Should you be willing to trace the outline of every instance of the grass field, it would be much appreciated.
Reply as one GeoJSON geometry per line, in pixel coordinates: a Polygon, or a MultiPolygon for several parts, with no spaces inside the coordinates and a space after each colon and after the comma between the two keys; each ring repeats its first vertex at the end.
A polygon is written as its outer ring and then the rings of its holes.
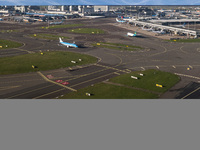
{"type": "Polygon", "coordinates": [[[77,33],[90,34],[103,34],[106,32],[100,29],[92,28],[75,28],[77,29],[67,30],[70,32],[77,33]]]}
{"type": "Polygon", "coordinates": [[[115,83],[119,83],[125,85],[133,87],[141,88],[157,92],[165,92],[170,88],[176,83],[180,80],[179,76],[173,74],[168,72],[158,71],[160,70],[155,70],[151,69],[153,70],[142,71],[138,71],[127,74],[122,75],[111,79],[110,81],[115,83]],[[139,78],[138,80],[130,78],[132,77],[130,76],[134,76],[139,78]],[[162,85],[164,87],[157,87],[156,84],[162,85]],[[139,74],[141,73],[145,75],[144,76],[140,76],[139,74]]]}
{"type": "Polygon", "coordinates": [[[128,74],[124,74],[117,77],[111,78],[108,82],[112,84],[105,83],[101,83],[81,89],[76,92],[74,92],[67,94],[62,97],[58,97],[64,99],[152,99],[159,98],[160,95],[168,90],[173,86],[180,80],[179,76],[170,73],[157,70],[148,70],[144,71],[140,71],[132,72],[128,74]],[[139,78],[138,80],[130,78],[132,77],[130,76],[135,76],[139,78]],[[159,84],[164,86],[162,87],[157,87],[156,84],[159,84]],[[92,94],[91,96],[87,96],[86,93],[88,93],[92,94]],[[140,72],[141,73],[145,76],[139,76],[140,72]]]}
{"type": "Polygon", "coordinates": [[[51,25],[48,27],[39,27],[42,29],[51,29],[64,28],[75,27],[84,26],[84,24],[67,24],[63,25],[51,25]]]}
{"type": "Polygon", "coordinates": [[[40,39],[55,40],[58,40],[60,38],[58,37],[62,37],[64,39],[71,39],[69,37],[59,36],[57,35],[51,34],[40,33],[36,34],[32,34],[28,36],[40,39]]]}
{"type": "Polygon", "coordinates": [[[167,41],[174,42],[182,42],[189,43],[196,42],[200,42],[200,39],[177,39],[175,40],[169,40],[167,41]]]}
{"type": "Polygon", "coordinates": [[[78,90],[78,92],[72,92],[60,98],[64,99],[154,99],[159,97],[155,94],[145,92],[138,90],[128,88],[119,86],[102,83],[98,83],[100,84],[94,84],[96,85],[92,86],[82,89],[78,90]],[[93,95],[91,96],[87,96],[86,93],[90,93],[93,95]]]}
{"type": "Polygon", "coordinates": [[[102,42],[98,43],[92,44],[92,46],[99,47],[107,48],[111,49],[122,50],[134,51],[142,49],[142,47],[130,45],[115,43],[109,43],[105,42],[102,42]]]}
{"type": "Polygon", "coordinates": [[[0,30],[0,33],[9,33],[16,32],[20,32],[17,30],[0,30]]]}
{"type": "Polygon", "coordinates": [[[22,43],[15,42],[13,41],[0,39],[0,51],[2,49],[13,48],[17,48],[23,45],[22,43]]]}
{"type": "Polygon", "coordinates": [[[91,56],[69,52],[43,52],[43,55],[41,55],[41,53],[28,54],[24,55],[10,57],[0,58],[0,63],[1,65],[0,70],[0,74],[11,74],[22,73],[40,71],[45,70],[49,70],[61,68],[69,67],[77,65],[83,65],[87,64],[94,63],[97,61],[97,58],[91,56]],[[70,61],[75,61],[78,63],[73,63],[70,61]],[[36,66],[36,68],[32,68],[32,64],[34,66],[36,66]],[[82,61],[79,61],[79,59],[82,59],[82,61]]]}

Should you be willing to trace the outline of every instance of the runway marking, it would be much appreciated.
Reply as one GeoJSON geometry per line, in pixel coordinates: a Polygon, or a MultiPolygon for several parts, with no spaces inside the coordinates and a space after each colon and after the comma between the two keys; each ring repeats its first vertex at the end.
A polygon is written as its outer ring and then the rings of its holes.
{"type": "Polygon", "coordinates": [[[190,65],[188,66],[192,69],[194,68],[190,65]]]}
{"type": "Polygon", "coordinates": [[[32,51],[25,50],[18,48],[12,48],[15,49],[22,51],[28,52],[29,54],[34,53],[36,52],[30,52],[32,51]]]}
{"type": "Polygon", "coordinates": [[[131,72],[131,70],[127,69],[126,70],[126,71],[131,72]]]}
{"type": "Polygon", "coordinates": [[[33,82],[37,80],[43,80],[41,79],[36,79],[32,80],[26,80],[16,81],[4,82],[0,82],[0,83],[4,84],[9,83],[15,83],[28,82],[33,82]]]}
{"type": "Polygon", "coordinates": [[[143,67],[140,68],[144,71],[145,71],[145,68],[143,67]]]}
{"type": "MultiPolygon", "coordinates": [[[[159,46],[165,49],[163,50],[165,51],[157,53],[150,55],[149,54],[150,57],[153,56],[161,54],[167,52],[167,48],[161,45],[157,45],[159,46]]],[[[153,44],[156,45],[158,44],[153,44]]],[[[152,44],[152,43],[151,42],[151,44],[152,44]]]]}
{"type": "Polygon", "coordinates": [[[114,72],[114,74],[120,75],[120,73],[114,72]]]}
{"type": "Polygon", "coordinates": [[[72,88],[61,84],[48,79],[48,78],[45,77],[41,72],[37,72],[42,78],[48,82],[50,82],[54,84],[56,84],[60,86],[70,90],[73,91],[78,91],[72,88]]]}
{"type": "Polygon", "coordinates": [[[180,51],[186,54],[190,54],[186,52],[182,49],[184,46],[181,46],[183,47],[180,47],[180,51]]]}
{"type": "Polygon", "coordinates": [[[49,93],[38,96],[34,98],[31,99],[37,99],[42,97],[48,95],[61,91],[65,89],[66,88],[62,88],[62,89],[57,90],[49,93]]]}
{"type": "Polygon", "coordinates": [[[176,68],[174,65],[171,67],[176,68]]]}
{"type": "Polygon", "coordinates": [[[0,91],[9,89],[21,87],[19,86],[9,86],[7,87],[0,87],[0,91]]]}
{"type": "Polygon", "coordinates": [[[102,76],[100,76],[98,77],[93,79],[82,82],[71,86],[72,87],[74,87],[78,85],[92,81],[97,79],[110,75],[115,73],[113,72],[102,76]]]}
{"type": "Polygon", "coordinates": [[[156,66],[157,69],[159,69],[159,66],[156,66]]]}
{"type": "Polygon", "coordinates": [[[13,76],[8,76],[0,77],[0,79],[5,78],[14,78],[21,77],[32,76],[36,76],[36,74],[29,74],[25,75],[13,75],[15,76],[11,75],[13,76]]]}
{"type": "Polygon", "coordinates": [[[111,55],[112,55],[120,59],[119,65],[118,63],[116,66],[113,67],[116,67],[122,64],[122,58],[116,55],[117,54],[105,53],[111,55]]]}
{"type": "Polygon", "coordinates": [[[111,67],[105,66],[98,64],[95,65],[99,66],[109,69],[115,70],[127,73],[129,72],[126,72],[126,71],[115,68],[111,67]]]}
{"type": "Polygon", "coordinates": [[[23,95],[29,93],[42,89],[44,89],[44,88],[53,86],[54,85],[50,85],[43,87],[37,89],[31,90],[23,93],[17,94],[6,98],[8,99],[13,98],[17,96],[23,95]]]}
{"type": "Polygon", "coordinates": [[[200,79],[200,77],[198,77],[187,75],[177,73],[173,73],[180,76],[182,76],[192,78],[196,79],[200,79]]]}
{"type": "Polygon", "coordinates": [[[200,87],[195,90],[191,92],[185,96],[180,99],[183,99],[189,96],[200,89],[200,87]]]}
{"type": "Polygon", "coordinates": [[[197,51],[200,52],[200,48],[197,48],[197,51]]]}

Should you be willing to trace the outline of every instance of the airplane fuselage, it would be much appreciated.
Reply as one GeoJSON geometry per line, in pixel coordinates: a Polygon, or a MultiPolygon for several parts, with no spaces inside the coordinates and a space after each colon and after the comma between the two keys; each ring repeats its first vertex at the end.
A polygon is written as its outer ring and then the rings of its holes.
{"type": "Polygon", "coordinates": [[[76,44],[64,42],[59,42],[63,45],[69,47],[73,47],[77,48],[78,46],[76,44]]]}
{"type": "Polygon", "coordinates": [[[59,43],[65,46],[69,47],[73,47],[78,48],[78,46],[76,44],[72,43],[63,42],[61,38],[59,38],[59,43]]]}

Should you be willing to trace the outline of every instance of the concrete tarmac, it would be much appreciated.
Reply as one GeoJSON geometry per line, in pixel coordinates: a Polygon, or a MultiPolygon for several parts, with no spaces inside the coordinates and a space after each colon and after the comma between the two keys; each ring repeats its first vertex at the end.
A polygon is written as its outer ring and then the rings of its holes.
{"type": "MultiPolygon", "coordinates": [[[[200,51],[199,43],[179,43],[169,42],[158,36],[146,31],[142,31],[137,27],[130,26],[126,24],[120,24],[116,23],[115,18],[102,18],[100,19],[71,19],[65,22],[68,23],[82,23],[89,28],[99,28],[104,30],[107,32],[101,35],[79,34],[74,34],[68,31],[68,29],[52,29],[46,30],[38,28],[44,25],[46,23],[29,25],[23,24],[17,24],[15,25],[7,23],[3,24],[9,29],[18,29],[18,32],[10,33],[0,33],[4,39],[12,40],[23,43],[25,44],[19,48],[0,50],[0,56],[4,57],[27,54],[41,51],[71,51],[91,55],[96,57],[100,60],[97,63],[86,66],[81,66],[45,71],[30,73],[10,75],[0,75],[0,99],[48,99],[55,98],[59,96],[106,80],[112,77],[132,71],[137,70],[157,69],[170,72],[175,73],[181,77],[181,81],[167,92],[163,94],[160,98],[174,99],[177,98],[199,98],[198,94],[196,94],[199,90],[196,84],[200,81],[199,72],[200,65],[199,61],[200,51]],[[45,33],[71,37],[72,39],[65,41],[70,42],[76,41],[76,44],[83,46],[77,49],[62,47],[58,47],[58,41],[52,40],[35,39],[28,36],[30,34],[34,34],[37,33],[45,33]],[[118,43],[143,47],[142,49],[137,51],[122,51],[110,49],[94,47],[90,45],[97,42],[105,42],[118,43]],[[125,33],[137,31],[140,36],[136,37],[127,37],[125,33]],[[68,81],[69,85],[63,85],[55,81],[58,80],[68,81]],[[190,90],[186,90],[187,86],[191,87],[190,90]],[[52,76],[52,78],[48,78],[48,74],[52,76]]],[[[167,34],[164,39],[170,38],[167,34]]]]}

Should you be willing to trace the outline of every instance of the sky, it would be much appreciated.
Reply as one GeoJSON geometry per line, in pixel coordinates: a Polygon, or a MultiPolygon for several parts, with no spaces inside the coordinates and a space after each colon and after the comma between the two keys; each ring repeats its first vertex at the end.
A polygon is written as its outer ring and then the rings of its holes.
{"type": "Polygon", "coordinates": [[[200,5],[200,0],[0,0],[0,5],[200,5]]]}

